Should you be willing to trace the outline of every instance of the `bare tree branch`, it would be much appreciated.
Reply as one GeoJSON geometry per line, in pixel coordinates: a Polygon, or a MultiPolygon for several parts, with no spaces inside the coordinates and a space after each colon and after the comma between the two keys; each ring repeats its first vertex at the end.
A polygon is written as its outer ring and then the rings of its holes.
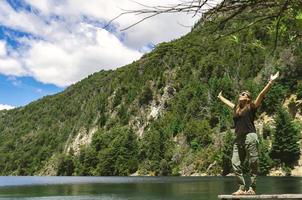
{"type": "Polygon", "coordinates": [[[124,31],[131,28],[132,27],[138,24],[147,19],[155,16],[160,14],[162,13],[155,13],[153,14],[148,16],[143,18],[143,19],[140,20],[127,27],[123,29],[120,30],[123,31],[124,31]]]}
{"type": "Polygon", "coordinates": [[[258,16],[252,15],[249,19],[250,23],[224,35],[222,37],[244,30],[260,22],[267,20],[277,20],[275,28],[275,49],[278,44],[278,39],[281,19],[284,14],[289,8],[302,5],[302,0],[229,0],[222,0],[218,5],[217,0],[181,0],[178,4],[163,5],[151,6],[143,4],[133,0],[130,0],[141,6],[141,9],[131,10],[122,10],[122,13],[117,16],[108,22],[107,27],[108,25],[122,16],[132,14],[142,16],[142,18],[126,27],[122,29],[122,31],[127,30],[148,19],[163,14],[183,13],[192,14],[192,18],[198,14],[202,15],[200,23],[204,21],[212,22],[217,25],[215,31],[222,28],[230,21],[243,19],[243,17],[247,18],[245,13],[259,13],[258,16]]]}

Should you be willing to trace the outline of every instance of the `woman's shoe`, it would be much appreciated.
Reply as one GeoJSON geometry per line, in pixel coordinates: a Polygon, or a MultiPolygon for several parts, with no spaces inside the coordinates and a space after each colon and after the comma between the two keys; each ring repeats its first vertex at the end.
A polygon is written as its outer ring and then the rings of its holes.
{"type": "Polygon", "coordinates": [[[249,187],[249,190],[244,193],[247,195],[256,195],[256,193],[252,187],[249,187]]]}
{"type": "Polygon", "coordinates": [[[246,193],[244,190],[240,189],[239,189],[235,192],[231,194],[234,195],[245,195],[246,193]]]}

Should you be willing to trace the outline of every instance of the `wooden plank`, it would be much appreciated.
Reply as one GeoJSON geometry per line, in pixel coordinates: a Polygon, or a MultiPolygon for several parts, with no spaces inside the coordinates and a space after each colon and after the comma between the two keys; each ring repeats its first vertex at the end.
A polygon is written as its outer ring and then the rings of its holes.
{"type": "Polygon", "coordinates": [[[266,199],[281,199],[285,200],[292,199],[300,199],[302,200],[302,194],[266,194],[264,195],[218,195],[218,198],[222,200],[228,200],[226,199],[236,200],[241,199],[239,200],[246,199],[259,199],[257,200],[266,199]]]}

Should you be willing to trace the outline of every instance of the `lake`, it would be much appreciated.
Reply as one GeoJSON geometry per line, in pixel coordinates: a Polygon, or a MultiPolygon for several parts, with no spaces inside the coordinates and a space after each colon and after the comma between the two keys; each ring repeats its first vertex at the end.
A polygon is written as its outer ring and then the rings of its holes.
{"type": "MultiPolygon", "coordinates": [[[[16,199],[17,200],[36,200],[40,199],[45,200],[196,200],[217,200],[217,194],[229,194],[237,189],[236,183],[234,177],[14,177],[0,177],[0,200],[16,199]]],[[[257,183],[257,193],[264,194],[298,193],[302,193],[302,177],[259,177],[257,183]]]]}

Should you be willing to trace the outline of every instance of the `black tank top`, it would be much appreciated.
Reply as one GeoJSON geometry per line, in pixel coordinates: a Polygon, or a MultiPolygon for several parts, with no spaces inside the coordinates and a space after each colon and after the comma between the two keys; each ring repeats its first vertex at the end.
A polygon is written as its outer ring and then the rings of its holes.
{"type": "Polygon", "coordinates": [[[236,137],[239,139],[240,138],[244,139],[247,134],[252,132],[256,133],[255,124],[254,126],[254,121],[257,109],[253,107],[251,107],[244,113],[240,116],[236,115],[235,111],[236,109],[236,105],[234,109],[234,115],[233,117],[235,128],[236,137]]]}

